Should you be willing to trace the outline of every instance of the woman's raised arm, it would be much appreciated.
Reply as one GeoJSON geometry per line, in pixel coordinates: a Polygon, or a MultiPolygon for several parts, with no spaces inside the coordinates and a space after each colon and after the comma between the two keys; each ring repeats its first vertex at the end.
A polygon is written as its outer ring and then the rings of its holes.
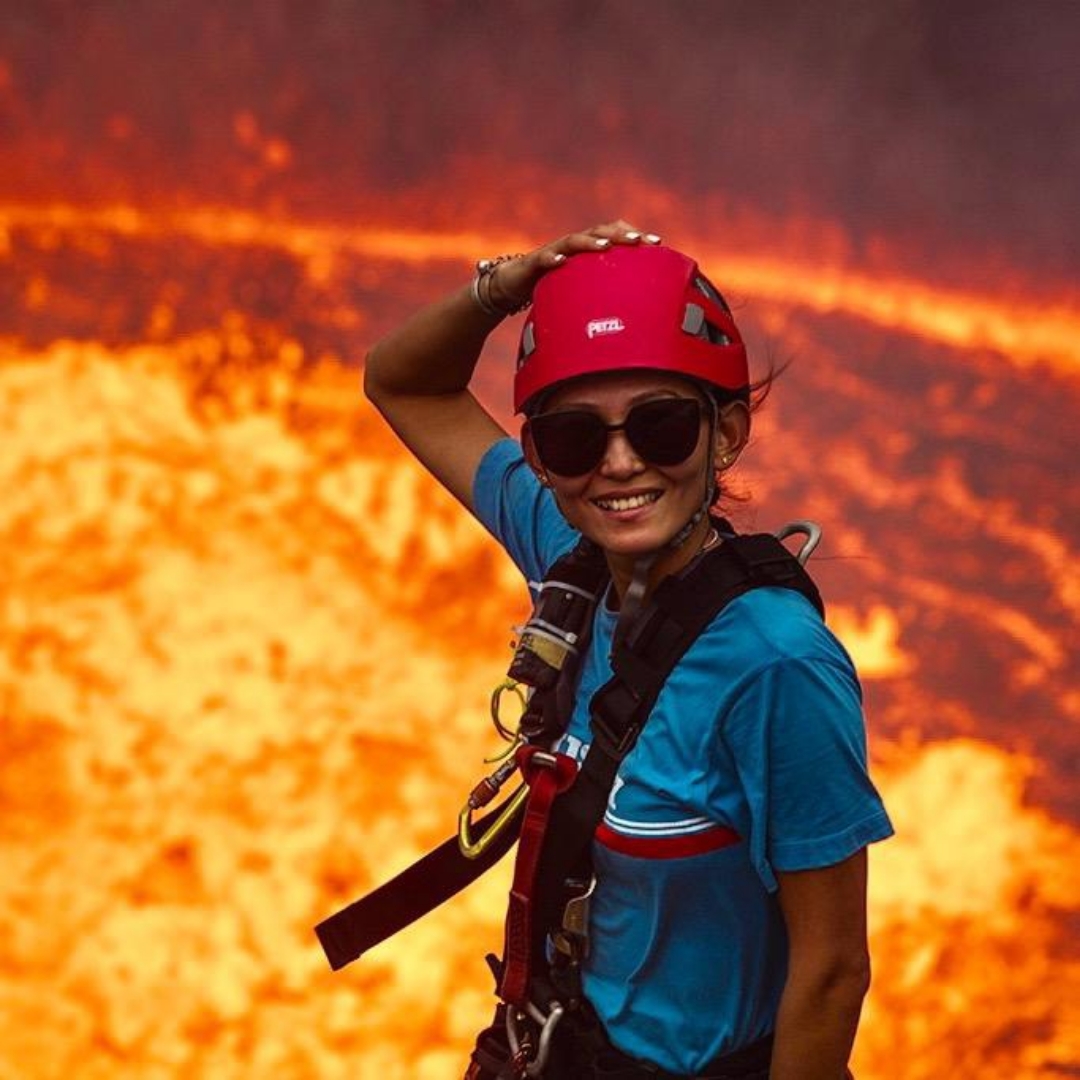
{"type": "Polygon", "coordinates": [[[413,454],[467,509],[473,510],[472,482],[481,457],[505,432],[470,392],[469,385],[487,337],[506,315],[528,303],[537,280],[577,252],[599,249],[613,242],[636,243],[643,237],[626,222],[617,221],[565,236],[524,255],[501,262],[479,284],[479,301],[475,286],[466,286],[420,310],[374,345],[365,362],[364,391],[413,454]]]}

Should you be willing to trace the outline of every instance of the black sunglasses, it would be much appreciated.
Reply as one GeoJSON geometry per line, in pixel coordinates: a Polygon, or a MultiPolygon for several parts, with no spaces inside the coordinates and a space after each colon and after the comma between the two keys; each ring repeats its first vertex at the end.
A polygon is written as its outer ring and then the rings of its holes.
{"type": "Polygon", "coordinates": [[[684,462],[695,450],[700,434],[702,407],[698,399],[678,397],[651,400],[632,406],[621,424],[607,424],[594,412],[583,409],[570,409],[539,414],[529,419],[528,426],[539,461],[551,473],[565,477],[579,477],[595,469],[605,457],[609,433],[623,430],[631,447],[644,462],[658,466],[673,466],[684,462]]]}

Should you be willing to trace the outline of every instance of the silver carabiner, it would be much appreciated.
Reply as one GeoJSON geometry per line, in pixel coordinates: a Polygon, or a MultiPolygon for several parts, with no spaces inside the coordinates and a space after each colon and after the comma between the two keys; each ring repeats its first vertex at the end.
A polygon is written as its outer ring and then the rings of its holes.
{"type": "Polygon", "coordinates": [[[786,524],[775,533],[776,538],[781,541],[792,535],[805,535],[807,538],[797,553],[796,558],[801,565],[805,565],[809,558],[820,542],[822,535],[822,531],[819,525],[809,520],[803,519],[786,524]]]}
{"type": "MultiPolygon", "coordinates": [[[[525,1075],[531,1078],[542,1077],[551,1049],[551,1042],[556,1027],[564,1014],[564,1007],[558,1003],[553,1003],[547,1016],[531,1001],[525,1006],[529,1017],[539,1026],[540,1030],[535,1057],[525,1066],[525,1075]]],[[[518,1025],[520,1014],[516,1008],[509,1006],[506,1010],[506,1027],[508,1041],[512,1056],[516,1058],[522,1053],[523,1046],[518,1034],[518,1025]]]]}

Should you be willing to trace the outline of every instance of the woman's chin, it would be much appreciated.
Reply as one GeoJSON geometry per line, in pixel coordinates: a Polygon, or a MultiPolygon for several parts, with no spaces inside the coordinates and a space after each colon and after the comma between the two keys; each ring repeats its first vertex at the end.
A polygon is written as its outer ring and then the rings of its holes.
{"type": "Polygon", "coordinates": [[[639,558],[662,549],[670,540],[669,530],[658,528],[655,523],[648,525],[642,524],[637,527],[628,527],[623,523],[604,526],[586,534],[610,555],[626,558],[639,558]]]}

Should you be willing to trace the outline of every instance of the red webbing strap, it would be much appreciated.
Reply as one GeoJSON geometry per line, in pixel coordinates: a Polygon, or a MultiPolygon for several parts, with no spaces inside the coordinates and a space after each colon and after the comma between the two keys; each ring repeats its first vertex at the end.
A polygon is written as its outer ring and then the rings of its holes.
{"type": "Polygon", "coordinates": [[[533,746],[523,746],[517,752],[517,761],[530,790],[523,817],[505,926],[504,966],[498,992],[503,1000],[521,1009],[526,1008],[531,977],[534,906],[533,897],[540,856],[552,806],[557,795],[570,788],[577,771],[576,761],[566,755],[549,752],[533,746]]]}

